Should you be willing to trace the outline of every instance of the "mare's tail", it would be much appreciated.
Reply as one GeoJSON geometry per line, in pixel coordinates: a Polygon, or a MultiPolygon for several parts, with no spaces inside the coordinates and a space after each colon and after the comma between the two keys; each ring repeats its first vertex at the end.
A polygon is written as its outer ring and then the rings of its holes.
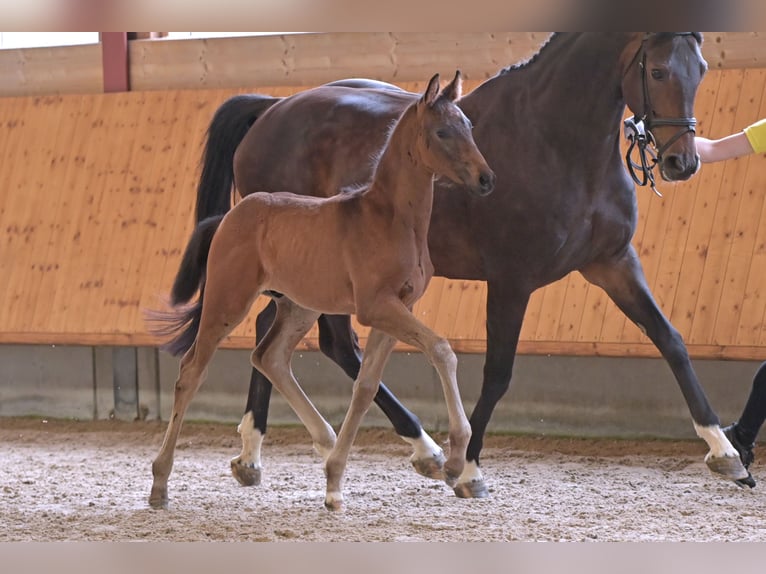
{"type": "Polygon", "coordinates": [[[245,94],[231,97],[220,106],[213,117],[207,131],[207,136],[201,161],[201,174],[198,186],[195,216],[195,221],[200,222],[209,217],[224,214],[231,208],[234,178],[233,163],[235,151],[252,125],[258,117],[281,98],[257,94],[245,94]]]}
{"type": "Polygon", "coordinates": [[[223,218],[223,214],[205,219],[197,225],[188,243],[172,287],[170,303],[173,309],[166,311],[147,311],[147,318],[152,324],[149,329],[153,334],[164,337],[173,336],[171,340],[161,345],[160,349],[176,356],[183,354],[190,348],[196,338],[200,324],[206,279],[206,271],[208,256],[213,237],[223,218]],[[187,304],[198,290],[200,296],[195,303],[187,304]]]}

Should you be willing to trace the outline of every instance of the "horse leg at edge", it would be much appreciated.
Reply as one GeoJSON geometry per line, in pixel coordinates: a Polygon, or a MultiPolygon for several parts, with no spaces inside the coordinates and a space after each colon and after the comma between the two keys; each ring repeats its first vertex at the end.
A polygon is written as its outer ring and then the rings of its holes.
{"type": "Polygon", "coordinates": [[[651,339],[671,368],[689,408],[696,433],[708,444],[710,450],[704,460],[712,472],[728,479],[735,480],[746,478],[748,474],[741,461],[738,453],[723,433],[717,416],[710,405],[692,367],[686,347],[679,332],[673,327],[658,307],[648,287],[637,255],[632,245],[621,259],[609,262],[592,264],[580,271],[587,280],[602,287],[619,308],[651,339]]]}
{"type": "Polygon", "coordinates": [[[495,407],[507,391],[510,385],[515,356],[522,324],[529,298],[528,294],[508,290],[506,286],[498,282],[489,281],[487,285],[488,296],[487,303],[487,347],[480,395],[470,417],[471,435],[467,450],[466,465],[454,488],[455,494],[461,498],[483,498],[489,495],[485,480],[481,471],[479,459],[483,444],[483,438],[495,407]]]}
{"type": "MultiPolygon", "coordinates": [[[[256,486],[260,484],[262,473],[261,448],[266,432],[269,406],[272,389],[272,384],[259,370],[253,367],[251,372],[251,376],[245,413],[237,429],[241,437],[242,445],[241,453],[230,461],[232,475],[242,486],[256,486]]],[[[276,303],[272,298],[267,305],[258,315],[256,319],[256,346],[259,344],[273,323],[276,312],[276,303]]]]}
{"type": "Polygon", "coordinates": [[[317,319],[319,313],[299,306],[285,297],[277,299],[277,310],[275,319],[270,329],[251,355],[251,363],[269,378],[297,415],[312,437],[314,449],[325,460],[335,444],[336,436],[332,427],[321,415],[303,391],[294,377],[290,365],[290,360],[295,348],[317,319]]]}
{"type": "Polygon", "coordinates": [[[337,442],[324,463],[327,481],[325,507],[330,510],[341,510],[343,505],[342,484],[349,453],[363,417],[372,403],[378,388],[384,367],[396,343],[395,339],[376,329],[371,329],[358,377],[355,382],[351,402],[339,432],[337,442]]]}
{"type": "MultiPolygon", "coordinates": [[[[381,381],[375,396],[374,401],[392,423],[398,435],[414,448],[410,461],[416,471],[423,476],[442,481],[445,457],[442,449],[424,430],[418,417],[403,406],[395,396],[381,381]]],[[[320,350],[338,365],[352,380],[356,380],[359,375],[362,356],[357,337],[348,315],[321,315],[318,322],[320,350]]]]}

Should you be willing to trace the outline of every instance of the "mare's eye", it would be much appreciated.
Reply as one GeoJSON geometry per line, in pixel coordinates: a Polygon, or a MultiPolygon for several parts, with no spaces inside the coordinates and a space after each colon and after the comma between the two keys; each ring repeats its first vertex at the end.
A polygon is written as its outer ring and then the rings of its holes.
{"type": "Polygon", "coordinates": [[[655,80],[662,80],[665,78],[665,74],[663,70],[656,68],[655,68],[651,70],[651,77],[655,80]]]}
{"type": "Polygon", "coordinates": [[[447,139],[451,136],[450,135],[449,131],[445,129],[437,129],[436,132],[436,136],[440,139],[447,139]]]}

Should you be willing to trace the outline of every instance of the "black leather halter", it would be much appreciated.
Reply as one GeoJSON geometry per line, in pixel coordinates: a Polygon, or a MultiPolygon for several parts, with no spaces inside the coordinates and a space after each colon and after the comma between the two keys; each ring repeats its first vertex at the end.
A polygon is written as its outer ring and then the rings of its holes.
{"type": "MultiPolygon", "coordinates": [[[[625,135],[630,143],[625,159],[630,174],[635,183],[642,187],[650,184],[655,193],[661,197],[661,193],[656,189],[653,169],[662,159],[662,155],[670,146],[687,133],[696,133],[696,118],[692,117],[666,118],[657,118],[653,110],[648,85],[646,63],[646,42],[654,34],[646,33],[643,38],[639,49],[631,64],[637,60],[641,76],[643,95],[643,112],[639,118],[635,115],[625,120],[625,135]],[[661,146],[657,149],[657,141],[651,130],[659,126],[681,126],[679,130],[661,146]],[[633,149],[637,147],[640,164],[632,161],[633,149]]],[[[695,35],[691,32],[679,32],[674,35],[681,36],[695,35]]]]}

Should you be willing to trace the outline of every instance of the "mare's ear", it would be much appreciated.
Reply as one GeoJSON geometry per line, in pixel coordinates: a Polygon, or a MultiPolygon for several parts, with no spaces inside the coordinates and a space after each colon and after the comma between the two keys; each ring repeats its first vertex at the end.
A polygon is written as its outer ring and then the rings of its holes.
{"type": "Polygon", "coordinates": [[[462,93],[462,75],[460,71],[461,70],[457,70],[454,78],[444,89],[440,97],[445,98],[453,102],[457,100],[461,97],[462,93]]]}
{"type": "Polygon", "coordinates": [[[427,87],[421,99],[421,102],[427,104],[425,105],[431,106],[436,100],[439,93],[440,86],[439,81],[440,78],[438,73],[433,76],[429,82],[427,87]]]}

